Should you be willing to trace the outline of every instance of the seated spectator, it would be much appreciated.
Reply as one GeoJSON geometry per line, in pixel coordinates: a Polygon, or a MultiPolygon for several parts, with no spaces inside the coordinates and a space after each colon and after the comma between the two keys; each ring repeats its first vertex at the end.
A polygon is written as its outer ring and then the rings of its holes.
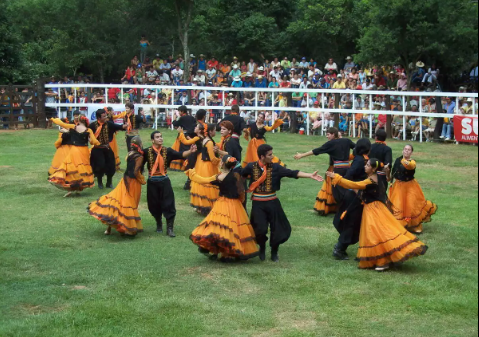
{"type": "Polygon", "coordinates": [[[219,69],[219,63],[214,56],[212,56],[210,62],[209,60],[207,64],[209,69],[210,68],[217,70],[219,69]]]}
{"type": "Polygon", "coordinates": [[[415,84],[421,84],[426,74],[425,68],[424,70],[425,65],[422,61],[418,61],[416,65],[416,70],[413,75],[412,78],[412,83],[415,84]]]}
{"type": "Polygon", "coordinates": [[[244,98],[244,105],[247,106],[255,106],[255,101],[256,101],[255,97],[255,93],[253,92],[246,92],[244,98]]]}
{"type": "Polygon", "coordinates": [[[338,67],[336,63],[335,63],[333,58],[330,58],[327,64],[325,65],[324,69],[328,72],[332,71],[333,72],[338,72],[338,67]]]}
{"type": "Polygon", "coordinates": [[[245,82],[244,80],[243,86],[246,88],[250,88],[254,87],[254,82],[252,73],[250,73],[248,72],[245,77],[245,82]]]}
{"type": "Polygon", "coordinates": [[[286,75],[285,75],[282,80],[280,84],[280,87],[283,88],[287,89],[291,87],[291,82],[289,81],[289,77],[286,75]]]}
{"type": "Polygon", "coordinates": [[[277,81],[276,77],[272,76],[274,77],[271,77],[272,81],[270,82],[268,87],[271,88],[279,88],[280,86],[279,82],[277,81]]]}
{"type": "Polygon", "coordinates": [[[337,80],[338,81],[334,83],[333,88],[333,89],[337,90],[346,89],[346,83],[343,78],[343,75],[338,75],[337,80]]]}
{"type": "Polygon", "coordinates": [[[397,88],[398,91],[402,91],[406,89],[407,91],[408,85],[408,79],[406,74],[404,73],[402,73],[399,80],[398,79],[397,88]]]}
{"type": "Polygon", "coordinates": [[[345,64],[344,69],[345,74],[343,75],[350,75],[348,74],[352,72],[352,69],[356,67],[356,65],[353,61],[353,58],[350,56],[349,55],[346,59],[347,63],[345,64]]]}
{"type": "MultiPolygon", "coordinates": [[[[349,126],[349,117],[347,113],[341,113],[340,118],[339,129],[341,133],[345,134],[348,132],[349,126]]],[[[329,128],[329,125],[328,126],[329,128]]]]}
{"type": "Polygon", "coordinates": [[[365,82],[366,84],[367,76],[363,69],[360,69],[359,72],[359,84],[363,85],[365,82]]]}
{"type": "Polygon", "coordinates": [[[214,83],[216,78],[217,72],[216,68],[211,65],[213,64],[209,63],[208,65],[208,69],[206,72],[206,76],[207,82],[212,82],[214,83]]]}
{"type": "Polygon", "coordinates": [[[178,85],[181,83],[184,73],[180,68],[178,64],[175,69],[171,72],[172,79],[174,84],[177,85],[178,85]]]}
{"type": "Polygon", "coordinates": [[[268,83],[266,79],[261,75],[259,75],[256,81],[255,86],[257,88],[268,88],[268,83]]]}
{"type": "Polygon", "coordinates": [[[371,79],[368,78],[364,84],[363,85],[363,90],[373,90],[374,86],[372,83],[371,79]]]}

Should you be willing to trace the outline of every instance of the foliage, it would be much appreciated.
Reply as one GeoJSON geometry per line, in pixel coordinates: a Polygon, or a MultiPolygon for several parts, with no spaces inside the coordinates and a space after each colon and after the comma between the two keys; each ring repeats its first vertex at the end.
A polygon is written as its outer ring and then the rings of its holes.
{"type": "Polygon", "coordinates": [[[408,72],[412,69],[408,66],[421,60],[429,64],[436,63],[444,70],[459,71],[477,58],[478,39],[478,5],[468,0],[433,0],[425,1],[403,0],[363,0],[358,3],[365,15],[365,21],[358,44],[359,53],[356,58],[360,61],[388,64],[395,62],[404,66],[408,72]]]}
{"type": "Polygon", "coordinates": [[[445,71],[453,72],[467,68],[471,61],[476,61],[478,44],[478,18],[477,5],[468,0],[430,0],[426,1],[398,0],[208,0],[16,0],[5,1],[0,16],[0,54],[2,62],[0,82],[30,82],[38,77],[56,75],[92,74],[95,81],[118,80],[133,56],[139,53],[139,38],[144,34],[151,43],[149,56],[159,53],[162,57],[205,53],[229,61],[234,55],[244,60],[280,57],[312,57],[321,63],[332,57],[343,63],[346,55],[357,55],[357,61],[384,63],[401,62],[404,66],[419,59],[429,63],[435,62],[445,71]],[[187,21],[191,12],[191,24],[187,21]]]}

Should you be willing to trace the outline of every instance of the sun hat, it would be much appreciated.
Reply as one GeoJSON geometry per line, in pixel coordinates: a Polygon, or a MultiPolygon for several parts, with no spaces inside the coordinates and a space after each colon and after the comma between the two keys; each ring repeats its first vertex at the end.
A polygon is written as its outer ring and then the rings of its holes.
{"type": "Polygon", "coordinates": [[[190,58],[195,58],[195,55],[194,54],[190,54],[190,58]]]}
{"type": "Polygon", "coordinates": [[[246,77],[252,77],[252,75],[249,71],[246,75],[246,77]]]}
{"type": "Polygon", "coordinates": [[[233,68],[234,69],[238,69],[238,65],[234,65],[233,68]]]}
{"type": "Polygon", "coordinates": [[[352,60],[352,58],[353,57],[349,56],[345,59],[348,60],[352,60]]]}
{"type": "Polygon", "coordinates": [[[259,74],[258,79],[263,79],[264,78],[261,74],[260,76],[259,74]]]}
{"type": "Polygon", "coordinates": [[[343,76],[344,75],[340,74],[336,77],[341,78],[343,78],[343,76]]]}
{"type": "Polygon", "coordinates": [[[260,69],[258,70],[263,71],[264,69],[264,67],[262,66],[258,68],[260,69]]]}
{"type": "Polygon", "coordinates": [[[241,81],[241,78],[237,76],[237,77],[234,78],[235,83],[236,82],[241,81]]]}
{"type": "Polygon", "coordinates": [[[421,61],[417,62],[416,66],[420,68],[421,68],[425,67],[425,63],[421,61]]]}
{"type": "Polygon", "coordinates": [[[468,98],[467,102],[470,103],[474,103],[474,99],[472,98],[468,98]]]}

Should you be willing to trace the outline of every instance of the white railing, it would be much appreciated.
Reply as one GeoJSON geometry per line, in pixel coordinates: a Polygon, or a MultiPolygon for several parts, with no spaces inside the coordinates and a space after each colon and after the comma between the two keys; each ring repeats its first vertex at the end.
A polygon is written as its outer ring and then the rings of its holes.
{"type": "MultiPolygon", "coordinates": [[[[90,92],[97,90],[104,90],[104,101],[108,102],[109,90],[120,89],[121,103],[49,103],[45,106],[59,110],[63,108],[88,108],[100,109],[108,106],[117,111],[123,111],[125,102],[124,97],[125,89],[139,91],[146,89],[156,93],[154,101],[150,104],[134,103],[136,108],[152,109],[166,109],[174,121],[176,110],[178,106],[176,99],[176,93],[187,90],[191,91],[202,92],[206,98],[209,92],[223,93],[223,98],[227,97],[226,93],[238,92],[243,93],[252,92],[255,96],[255,106],[240,106],[243,110],[255,112],[257,117],[259,111],[304,112],[308,113],[306,133],[310,135],[311,124],[310,113],[315,112],[322,114],[323,126],[325,122],[325,113],[346,113],[354,115],[359,114],[368,115],[370,138],[373,138],[373,116],[380,115],[395,115],[403,116],[403,139],[406,140],[407,134],[405,129],[407,124],[407,117],[452,118],[451,114],[443,113],[425,113],[422,98],[451,97],[456,103],[455,115],[460,115],[460,100],[466,98],[478,99],[478,93],[415,92],[395,91],[372,91],[350,90],[318,89],[250,88],[210,87],[139,85],[68,84],[49,84],[44,87],[49,88],[72,91],[75,101],[79,98],[79,91],[90,92]],[[307,94],[307,107],[289,107],[262,106],[258,104],[259,93],[271,94],[271,101],[273,105],[279,93],[300,93],[307,94]],[[381,110],[360,110],[355,108],[357,96],[369,98],[369,104],[371,108],[374,96],[389,97],[396,99],[400,99],[403,111],[381,110]],[[324,98],[335,94],[343,95],[350,94],[353,105],[352,109],[338,108],[330,108],[324,98]],[[408,110],[407,97],[416,97],[419,104],[417,112],[408,110]],[[314,108],[311,104],[311,94],[316,94],[319,98],[320,108],[314,108]],[[158,100],[159,93],[164,93],[168,93],[167,103],[160,104],[158,100]]],[[[225,99],[220,106],[199,106],[187,105],[188,109],[220,110],[223,119],[226,111],[230,110],[231,106],[224,105],[225,99]]],[[[353,137],[356,137],[356,118],[352,118],[353,137]]],[[[476,105],[474,102],[473,107],[473,116],[477,116],[476,105]]],[[[423,130],[423,119],[419,118],[420,130],[423,130]]],[[[157,112],[154,127],[158,125],[158,114],[157,112]]],[[[419,132],[421,143],[423,140],[423,132],[419,132]]],[[[324,135],[324,126],[320,132],[324,135]]],[[[437,105],[443,102],[436,102],[437,105]]]]}

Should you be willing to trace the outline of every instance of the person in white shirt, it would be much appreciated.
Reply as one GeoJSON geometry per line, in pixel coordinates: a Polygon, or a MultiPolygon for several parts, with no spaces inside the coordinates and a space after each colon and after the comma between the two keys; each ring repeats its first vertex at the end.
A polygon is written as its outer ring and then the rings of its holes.
{"type": "Polygon", "coordinates": [[[171,69],[171,65],[167,62],[169,61],[165,59],[163,63],[160,66],[160,70],[169,71],[171,69]]]}
{"type": "Polygon", "coordinates": [[[305,76],[302,81],[299,88],[302,89],[308,89],[308,87],[311,83],[306,76],[305,76]]]}
{"type": "Polygon", "coordinates": [[[269,75],[270,75],[270,79],[271,78],[275,77],[278,82],[281,80],[281,74],[278,67],[275,67],[273,71],[271,71],[269,75]]]}
{"type": "Polygon", "coordinates": [[[331,58],[325,66],[326,73],[327,72],[329,72],[331,70],[338,72],[338,67],[336,63],[335,63],[333,58],[331,58]]]}
{"type": "Polygon", "coordinates": [[[271,69],[279,68],[281,65],[281,64],[278,59],[279,58],[275,58],[273,62],[271,62],[271,69]]]}
{"type": "Polygon", "coordinates": [[[374,87],[374,85],[372,84],[370,79],[367,79],[365,83],[363,83],[362,88],[363,86],[363,90],[372,90],[374,87]]]}
{"type": "Polygon", "coordinates": [[[253,59],[250,59],[250,62],[248,64],[248,72],[252,74],[256,73],[257,67],[257,66],[253,59]]]}
{"type": "Polygon", "coordinates": [[[427,74],[424,77],[422,82],[425,83],[427,83],[426,82],[431,84],[435,82],[438,79],[440,71],[436,66],[437,65],[433,65],[429,70],[427,74]]]}
{"type": "Polygon", "coordinates": [[[182,78],[184,73],[183,70],[181,70],[179,65],[178,64],[174,70],[173,70],[171,74],[173,78],[173,81],[178,84],[179,82],[182,78]]]}
{"type": "Polygon", "coordinates": [[[159,78],[162,83],[168,83],[169,85],[170,81],[170,76],[165,72],[161,72],[159,78]]]}
{"type": "Polygon", "coordinates": [[[214,68],[210,65],[208,70],[206,71],[206,75],[208,82],[213,82],[216,77],[217,72],[215,68],[214,68]]]}
{"type": "Polygon", "coordinates": [[[301,80],[301,79],[297,73],[296,72],[291,80],[291,84],[292,88],[299,88],[299,85],[300,87],[302,81],[301,80]]]}
{"type": "Polygon", "coordinates": [[[248,126],[250,121],[253,121],[253,116],[251,111],[246,111],[242,110],[240,116],[240,117],[244,119],[248,126]]]}
{"type": "Polygon", "coordinates": [[[308,63],[306,57],[303,57],[301,63],[300,61],[299,67],[303,69],[308,69],[309,67],[309,61],[308,63]]]}
{"type": "Polygon", "coordinates": [[[206,77],[203,71],[204,70],[198,70],[197,77],[199,81],[199,85],[201,86],[205,86],[206,84],[206,77]]]}

